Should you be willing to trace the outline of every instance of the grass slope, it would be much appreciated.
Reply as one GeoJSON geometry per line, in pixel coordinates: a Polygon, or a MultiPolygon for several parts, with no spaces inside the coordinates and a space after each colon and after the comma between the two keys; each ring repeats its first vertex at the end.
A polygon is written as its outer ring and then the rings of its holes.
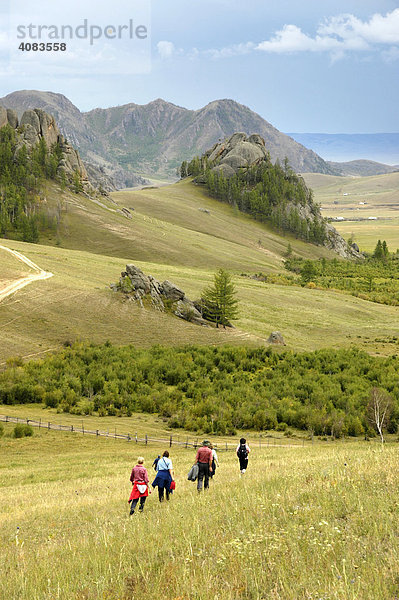
{"type": "MultiPolygon", "coordinates": [[[[66,192],[62,193],[56,188],[49,186],[49,202],[54,204],[60,202],[63,208],[59,239],[62,247],[112,256],[128,257],[131,262],[143,261],[163,264],[216,269],[222,267],[237,271],[248,270],[255,271],[263,269],[271,270],[281,268],[281,260],[289,241],[298,255],[306,257],[333,256],[326,249],[307,244],[289,237],[283,237],[266,226],[207,196],[204,190],[187,180],[173,185],[136,191],[125,191],[112,194],[113,202],[107,199],[100,203],[66,192]],[[132,211],[132,219],[127,218],[118,212],[124,206],[132,211]],[[199,208],[210,210],[210,214],[203,212],[199,208]]],[[[55,236],[45,242],[55,245],[55,236]]]]}
{"type": "MultiPolygon", "coordinates": [[[[50,280],[34,283],[0,305],[0,364],[12,355],[37,356],[70,340],[87,339],[96,342],[133,343],[137,345],[198,343],[202,344],[239,343],[264,343],[272,330],[281,330],[289,347],[298,350],[309,350],[327,346],[340,347],[355,344],[372,352],[391,353],[396,349],[386,339],[399,333],[396,308],[373,304],[338,292],[269,285],[239,276],[243,272],[249,273],[277,271],[283,269],[281,258],[290,240],[295,254],[307,257],[332,256],[327,250],[279,235],[261,224],[206,196],[203,190],[187,180],[177,184],[156,189],[116,193],[113,199],[99,203],[49,185],[48,202],[61,204],[62,216],[59,238],[62,247],[56,245],[56,235],[43,240],[49,245],[36,245],[4,240],[2,244],[17,250],[54,275],[50,280]],[[211,281],[215,270],[221,266],[234,272],[240,302],[240,317],[235,331],[219,331],[195,326],[173,317],[123,302],[119,295],[110,292],[108,284],[116,281],[127,262],[136,263],[146,272],[161,280],[168,279],[180,286],[194,300],[211,281]],[[131,221],[116,211],[123,206],[134,208],[131,221]],[[198,208],[208,209],[209,215],[198,208]]],[[[10,262],[0,263],[0,280],[10,275],[10,262]]]]}
{"type": "Polygon", "coordinates": [[[346,240],[354,233],[354,239],[363,251],[373,251],[379,238],[385,239],[391,251],[395,251],[399,246],[399,173],[393,173],[369,177],[338,177],[309,173],[304,175],[307,184],[314,189],[316,201],[323,205],[323,216],[336,217],[341,216],[349,220],[333,224],[346,240]],[[373,220],[367,220],[369,216],[377,217],[377,221],[373,220]],[[361,221],[352,220],[360,218],[365,219],[361,221]]]}
{"type": "MultiPolygon", "coordinates": [[[[386,338],[399,334],[398,312],[396,308],[364,301],[338,292],[270,285],[243,277],[235,277],[241,309],[236,330],[220,330],[196,326],[166,314],[140,308],[131,302],[124,302],[120,295],[110,291],[107,284],[117,279],[128,258],[116,258],[53,247],[5,241],[4,244],[23,253],[47,271],[55,274],[51,279],[34,283],[4,301],[0,307],[0,363],[15,355],[29,356],[60,347],[65,341],[87,339],[98,343],[108,339],[117,344],[133,343],[144,348],[157,343],[178,345],[186,343],[212,344],[231,343],[264,343],[272,330],[281,330],[289,347],[298,350],[309,350],[328,346],[345,347],[354,344],[373,352],[391,353],[396,351],[396,346],[385,342],[386,338]]],[[[169,279],[184,289],[189,297],[194,298],[212,281],[213,270],[164,265],[136,261],[141,268],[161,280],[169,279]]]]}
{"type": "MultiPolygon", "coordinates": [[[[14,256],[4,249],[0,248],[0,290],[7,283],[33,273],[34,271],[30,267],[19,260],[14,256]]],[[[0,244],[0,246],[4,244],[0,244]]]]}
{"type": "Polygon", "coordinates": [[[193,461],[194,451],[171,449],[178,486],[169,504],[159,505],[155,493],[148,498],[144,513],[128,518],[129,475],[138,453],[144,456],[148,468],[163,446],[135,447],[125,442],[79,437],[66,433],[36,431],[33,438],[16,439],[0,438],[0,558],[5,576],[0,579],[0,597],[12,600],[41,600],[45,598],[65,598],[76,600],[131,600],[138,598],[245,600],[306,600],[320,598],[350,598],[384,600],[399,595],[397,576],[399,528],[397,520],[392,518],[397,509],[397,496],[386,493],[387,488],[395,489],[399,484],[395,447],[388,445],[383,452],[366,442],[310,446],[302,448],[271,448],[260,451],[253,447],[248,472],[239,479],[237,460],[233,452],[219,453],[220,465],[208,494],[199,496],[186,474],[193,461]]]}

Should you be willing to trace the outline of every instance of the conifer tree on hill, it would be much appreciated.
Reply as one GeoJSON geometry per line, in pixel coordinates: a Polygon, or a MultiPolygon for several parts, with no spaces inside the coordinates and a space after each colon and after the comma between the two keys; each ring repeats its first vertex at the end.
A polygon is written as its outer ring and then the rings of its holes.
{"type": "Polygon", "coordinates": [[[219,269],[215,274],[213,284],[204,290],[202,297],[202,306],[204,317],[215,322],[217,327],[221,324],[224,328],[229,325],[231,321],[237,319],[238,314],[236,292],[231,274],[223,269],[219,269]]]}

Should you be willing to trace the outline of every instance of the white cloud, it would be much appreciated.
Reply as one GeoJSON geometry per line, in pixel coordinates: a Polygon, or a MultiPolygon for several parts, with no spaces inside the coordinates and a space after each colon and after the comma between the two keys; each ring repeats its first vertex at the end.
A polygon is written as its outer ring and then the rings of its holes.
{"type": "Polygon", "coordinates": [[[204,52],[204,54],[208,55],[215,59],[224,58],[229,58],[235,56],[247,54],[251,52],[257,45],[251,42],[246,42],[248,43],[243,43],[234,45],[220,49],[211,49],[204,52]]]}
{"type": "Polygon", "coordinates": [[[169,41],[160,41],[157,43],[157,47],[158,53],[161,59],[168,59],[172,57],[175,53],[176,49],[173,43],[169,41]]]}
{"type": "Polygon", "coordinates": [[[256,46],[257,50],[273,53],[314,52],[330,52],[334,59],[341,57],[348,51],[370,51],[382,46],[389,45],[395,47],[399,42],[399,8],[384,16],[380,14],[374,14],[369,20],[364,22],[353,15],[346,14],[328,18],[325,22],[319,25],[314,37],[303,32],[298,26],[291,24],[284,25],[282,29],[276,32],[273,37],[260,43],[256,46]]]}
{"type": "Polygon", "coordinates": [[[300,52],[329,53],[332,64],[341,59],[349,52],[380,52],[383,59],[390,62],[397,60],[399,51],[399,8],[385,15],[377,14],[372,15],[369,20],[364,21],[351,14],[344,14],[327,18],[324,22],[318,25],[314,36],[310,35],[294,24],[286,24],[268,39],[259,43],[251,42],[246,42],[220,48],[214,48],[202,50],[195,48],[186,51],[180,48],[176,48],[172,41],[158,41],[157,48],[159,57],[164,60],[173,57],[184,56],[190,59],[205,57],[217,60],[248,54],[257,51],[279,54],[284,54],[300,52]]]}

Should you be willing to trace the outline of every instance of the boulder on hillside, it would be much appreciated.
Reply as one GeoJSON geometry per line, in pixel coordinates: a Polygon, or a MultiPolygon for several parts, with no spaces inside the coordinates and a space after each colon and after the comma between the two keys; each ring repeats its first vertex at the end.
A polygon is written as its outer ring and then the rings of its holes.
{"type": "Polygon", "coordinates": [[[185,295],[183,291],[175,285],[166,279],[161,285],[161,292],[168,300],[176,301],[184,299],[185,295]]]}
{"type": "Polygon", "coordinates": [[[185,320],[201,325],[208,326],[207,321],[202,316],[192,301],[186,297],[184,292],[177,286],[171,282],[167,280],[161,283],[152,276],[144,274],[140,268],[132,264],[128,264],[125,271],[122,272],[119,282],[110,286],[112,290],[122,292],[128,299],[136,302],[143,308],[145,303],[160,311],[165,312],[170,309],[174,315],[185,320]]]}
{"type": "Polygon", "coordinates": [[[18,126],[18,116],[15,110],[7,108],[7,117],[8,123],[12,128],[16,129],[18,126]]]}
{"type": "Polygon", "coordinates": [[[285,346],[286,344],[280,331],[275,331],[270,334],[270,335],[267,341],[268,343],[276,345],[283,345],[285,346]]]}
{"type": "Polygon", "coordinates": [[[214,172],[222,172],[225,177],[231,177],[241,168],[250,166],[262,160],[268,156],[264,140],[259,134],[253,134],[249,136],[242,132],[237,132],[228,139],[213,146],[205,155],[210,163],[216,163],[213,167],[214,172]]]}

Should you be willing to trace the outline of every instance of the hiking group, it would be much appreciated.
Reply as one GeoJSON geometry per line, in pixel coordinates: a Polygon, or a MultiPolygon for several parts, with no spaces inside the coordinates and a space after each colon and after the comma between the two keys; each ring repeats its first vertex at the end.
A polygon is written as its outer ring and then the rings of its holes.
{"type": "MultiPolygon", "coordinates": [[[[197,481],[197,489],[199,493],[204,489],[209,489],[209,479],[214,477],[216,469],[219,465],[217,454],[216,450],[208,440],[204,440],[201,446],[196,452],[195,462],[188,475],[188,479],[192,481],[197,481]]],[[[146,499],[152,491],[149,482],[149,478],[147,470],[144,466],[144,458],[140,456],[137,460],[137,463],[132,470],[130,480],[133,485],[129,500],[130,505],[130,515],[134,514],[136,507],[139,502],[139,512],[143,512],[146,499]]],[[[152,465],[156,472],[156,476],[152,484],[153,488],[158,487],[158,493],[159,501],[163,502],[165,497],[168,502],[175,488],[175,484],[172,461],[167,450],[162,454],[162,458],[159,454],[152,465]]],[[[250,450],[245,438],[241,438],[236,450],[236,453],[239,460],[240,474],[245,474],[248,464],[248,458],[250,450]]]]}

